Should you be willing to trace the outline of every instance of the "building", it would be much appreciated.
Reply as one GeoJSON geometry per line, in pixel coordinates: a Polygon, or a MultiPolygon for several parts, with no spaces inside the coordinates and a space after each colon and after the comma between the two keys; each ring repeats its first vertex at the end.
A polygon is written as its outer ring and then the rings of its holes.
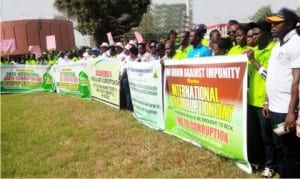
{"type": "Polygon", "coordinates": [[[207,27],[207,33],[208,35],[211,31],[216,29],[220,31],[222,37],[226,37],[229,35],[227,34],[228,28],[228,24],[214,24],[216,25],[211,25],[207,27]]]}
{"type": "Polygon", "coordinates": [[[28,53],[29,46],[39,46],[42,51],[47,49],[46,37],[51,35],[55,35],[55,43],[56,49],[54,49],[58,51],[65,50],[72,50],[75,46],[75,41],[73,25],[71,21],[54,19],[33,19],[29,20],[24,20],[8,21],[0,22],[1,30],[1,40],[10,39],[15,39],[15,44],[16,50],[10,53],[6,52],[1,52],[1,56],[8,55],[17,55],[24,54],[28,53]]]}

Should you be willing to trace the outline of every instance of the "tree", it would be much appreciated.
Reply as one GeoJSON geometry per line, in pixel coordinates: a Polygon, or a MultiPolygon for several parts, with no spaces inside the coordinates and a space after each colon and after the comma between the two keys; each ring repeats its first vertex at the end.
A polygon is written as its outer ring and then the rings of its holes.
{"type": "Polygon", "coordinates": [[[129,31],[133,27],[137,27],[141,20],[143,13],[145,13],[149,4],[150,4],[150,0],[55,0],[54,6],[61,12],[65,14],[69,19],[75,20],[77,23],[76,29],[84,35],[92,35],[94,38],[97,44],[99,44],[106,39],[106,33],[111,31],[113,36],[117,36],[129,31]]]}
{"type": "Polygon", "coordinates": [[[155,25],[154,22],[154,18],[150,11],[149,10],[145,13],[144,14],[140,23],[138,27],[139,31],[140,31],[144,34],[149,34],[155,32],[152,30],[155,25]]]}
{"type": "Polygon", "coordinates": [[[162,4],[160,5],[154,5],[149,8],[147,13],[144,15],[142,20],[138,28],[143,33],[150,33],[159,34],[166,33],[170,32],[171,29],[180,30],[182,29],[184,15],[186,14],[186,8],[185,4],[176,4],[170,5],[162,4]]]}
{"type": "Polygon", "coordinates": [[[257,11],[250,19],[255,22],[257,22],[259,20],[263,20],[268,16],[272,15],[272,12],[270,6],[264,6],[259,9],[257,11]]]}

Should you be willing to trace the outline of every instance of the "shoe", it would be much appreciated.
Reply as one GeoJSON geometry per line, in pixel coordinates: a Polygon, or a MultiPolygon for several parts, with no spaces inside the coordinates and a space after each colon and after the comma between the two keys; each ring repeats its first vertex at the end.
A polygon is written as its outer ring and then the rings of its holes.
{"type": "Polygon", "coordinates": [[[273,177],[275,173],[274,170],[269,168],[265,168],[262,173],[262,175],[261,173],[262,177],[267,178],[272,178],[273,177]]]}
{"type": "Polygon", "coordinates": [[[251,165],[254,172],[260,171],[258,170],[262,167],[261,166],[260,164],[252,163],[251,165]]]}

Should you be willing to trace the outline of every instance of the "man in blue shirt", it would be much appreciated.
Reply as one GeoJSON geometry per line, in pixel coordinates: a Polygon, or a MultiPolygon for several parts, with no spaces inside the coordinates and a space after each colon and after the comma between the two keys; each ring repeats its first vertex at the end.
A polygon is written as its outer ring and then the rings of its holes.
{"type": "Polygon", "coordinates": [[[188,58],[197,58],[207,56],[212,56],[212,51],[210,50],[205,46],[201,44],[202,38],[203,40],[204,35],[207,31],[207,29],[206,25],[202,24],[198,24],[190,33],[190,43],[193,47],[193,48],[189,50],[188,54],[188,58]]]}

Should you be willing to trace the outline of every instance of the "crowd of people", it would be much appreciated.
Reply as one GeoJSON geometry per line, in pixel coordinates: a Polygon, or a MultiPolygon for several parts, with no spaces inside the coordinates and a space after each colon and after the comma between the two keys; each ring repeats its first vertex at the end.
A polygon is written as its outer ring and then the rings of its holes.
{"type": "Polygon", "coordinates": [[[126,68],[129,61],[136,62],[147,62],[155,60],[159,60],[163,63],[164,60],[173,60],[194,59],[209,56],[246,54],[249,60],[248,67],[248,95],[247,122],[248,130],[247,134],[248,159],[255,169],[262,169],[262,177],[273,177],[276,172],[282,177],[300,177],[300,138],[296,136],[295,127],[298,114],[299,96],[300,64],[300,41],[299,18],[294,11],[283,7],[276,15],[268,17],[264,20],[242,24],[235,20],[228,21],[228,37],[222,37],[221,32],[217,29],[210,31],[208,41],[204,37],[207,32],[207,28],[205,24],[199,24],[189,31],[184,31],[179,34],[172,30],[164,43],[154,40],[138,43],[132,39],[126,44],[118,42],[113,45],[103,42],[99,47],[87,48],[82,48],[78,50],[69,52],[49,53],[44,53],[36,59],[35,54],[27,54],[24,56],[9,60],[1,59],[2,64],[8,63],[13,64],[66,64],[93,58],[109,57],[118,58],[121,62],[120,75],[119,83],[124,94],[126,103],[127,110],[133,111],[126,68]],[[290,132],[281,136],[277,135],[273,132],[273,126],[280,123],[284,123],[285,130],[290,132]]]}

